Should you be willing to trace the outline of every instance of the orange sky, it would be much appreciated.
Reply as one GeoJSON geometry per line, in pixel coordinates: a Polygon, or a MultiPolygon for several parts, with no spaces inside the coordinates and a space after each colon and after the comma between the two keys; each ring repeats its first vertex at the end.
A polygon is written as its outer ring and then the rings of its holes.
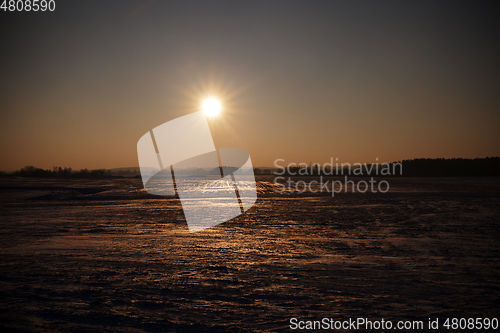
{"type": "Polygon", "coordinates": [[[209,121],[216,147],[244,148],[250,153],[254,166],[272,166],[276,158],[290,162],[328,162],[332,156],[343,162],[384,162],[423,157],[436,158],[500,156],[500,105],[499,26],[491,8],[471,2],[349,2],[188,2],[177,3],[151,2],[146,5],[134,1],[58,3],[54,13],[1,13],[0,134],[0,170],[14,170],[30,164],[44,169],[56,166],[93,169],[138,166],[136,143],[145,132],[169,120],[198,110],[206,96],[218,97],[224,106],[223,114],[209,121]]]}

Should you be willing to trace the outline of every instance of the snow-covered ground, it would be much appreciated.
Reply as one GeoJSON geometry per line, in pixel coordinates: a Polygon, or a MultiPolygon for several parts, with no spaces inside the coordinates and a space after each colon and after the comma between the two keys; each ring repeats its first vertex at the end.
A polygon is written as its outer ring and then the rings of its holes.
{"type": "Polygon", "coordinates": [[[258,201],[248,212],[228,222],[197,233],[189,234],[178,198],[153,196],[145,192],[140,179],[82,180],[0,179],[0,327],[37,332],[81,332],[98,331],[121,332],[188,332],[289,331],[289,319],[294,317],[306,320],[320,320],[325,317],[340,320],[360,317],[376,320],[424,320],[451,317],[499,317],[500,275],[500,178],[411,178],[390,179],[391,187],[389,193],[339,193],[334,198],[323,193],[276,194],[272,176],[257,177],[258,201]]]}

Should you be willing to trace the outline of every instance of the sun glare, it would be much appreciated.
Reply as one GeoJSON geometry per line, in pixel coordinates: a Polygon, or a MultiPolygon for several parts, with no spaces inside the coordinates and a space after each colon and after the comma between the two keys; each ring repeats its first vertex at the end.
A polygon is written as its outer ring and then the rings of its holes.
{"type": "Polygon", "coordinates": [[[214,116],[218,114],[220,112],[221,108],[221,106],[218,100],[214,98],[209,98],[203,102],[202,110],[204,111],[206,115],[210,116],[214,116]]]}

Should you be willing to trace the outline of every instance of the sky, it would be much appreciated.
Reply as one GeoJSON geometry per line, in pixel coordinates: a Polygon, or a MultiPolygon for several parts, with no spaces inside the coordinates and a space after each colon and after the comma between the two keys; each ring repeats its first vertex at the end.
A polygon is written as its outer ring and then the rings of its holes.
{"type": "Polygon", "coordinates": [[[94,169],[138,166],[137,142],[143,134],[162,123],[199,110],[204,98],[217,97],[223,106],[221,114],[208,120],[216,147],[242,148],[249,152],[254,166],[272,166],[278,158],[286,161],[279,164],[306,162],[325,163],[332,158],[352,163],[387,162],[416,158],[468,158],[500,156],[500,25],[493,2],[458,1],[93,1],[56,1],[55,12],[0,12],[0,170],[12,171],[28,165],[44,168],[56,166],[94,169]]]}

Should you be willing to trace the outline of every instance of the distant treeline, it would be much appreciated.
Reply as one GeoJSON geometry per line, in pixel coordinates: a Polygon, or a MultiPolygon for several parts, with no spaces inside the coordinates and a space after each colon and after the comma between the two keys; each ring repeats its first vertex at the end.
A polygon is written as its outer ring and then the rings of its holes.
{"type": "Polygon", "coordinates": [[[88,170],[87,168],[76,171],[69,168],[55,167],[51,170],[49,169],[45,169],[37,168],[33,166],[27,166],[11,173],[3,173],[3,176],[35,177],[38,178],[108,178],[112,177],[110,170],[101,169],[95,170],[88,170]]]}
{"type": "Polygon", "coordinates": [[[358,176],[363,177],[374,176],[388,177],[386,176],[405,177],[455,177],[468,176],[472,177],[477,176],[500,176],[500,157],[488,157],[471,159],[455,158],[449,159],[439,158],[435,159],[423,158],[409,160],[405,160],[389,163],[374,164],[346,163],[328,164],[322,165],[313,163],[307,164],[303,163],[298,165],[276,168],[271,169],[271,173],[281,176],[358,176]]]}
{"type": "Polygon", "coordinates": [[[470,159],[456,158],[448,159],[440,158],[436,159],[422,158],[402,161],[403,176],[419,176],[438,177],[442,176],[447,177],[472,176],[500,176],[500,157],[488,157],[486,158],[480,158],[470,159]]]}
{"type": "MultiPolygon", "coordinates": [[[[336,176],[378,176],[385,177],[389,176],[418,177],[425,177],[500,176],[500,157],[488,157],[471,159],[455,158],[449,159],[439,158],[435,159],[425,158],[414,159],[382,164],[353,164],[345,163],[335,166],[328,165],[324,168],[318,164],[304,164],[283,169],[273,168],[254,168],[254,175],[273,175],[288,176],[296,175],[303,176],[311,175],[336,176]]],[[[31,166],[27,166],[19,170],[9,173],[0,171],[0,176],[36,177],[41,178],[107,178],[128,176],[140,177],[138,171],[124,170],[115,171],[103,169],[93,170],[83,169],[76,171],[69,168],[55,167],[51,170],[38,168],[31,166]]],[[[193,172],[202,175],[219,173],[219,168],[205,172],[193,172]]]]}

